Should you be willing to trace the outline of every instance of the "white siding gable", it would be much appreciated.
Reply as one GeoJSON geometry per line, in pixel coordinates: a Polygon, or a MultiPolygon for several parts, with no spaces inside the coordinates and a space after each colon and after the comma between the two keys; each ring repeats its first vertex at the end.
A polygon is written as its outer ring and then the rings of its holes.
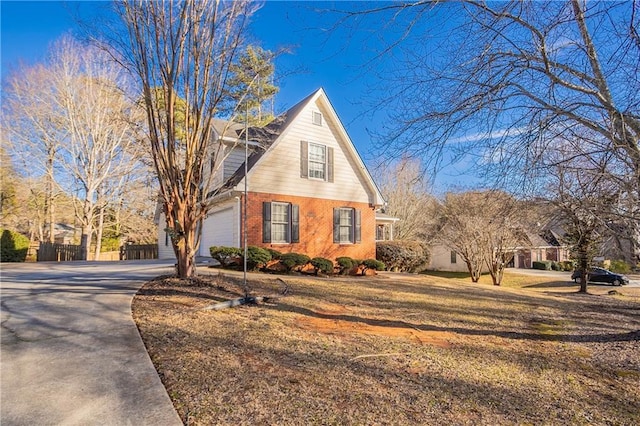
{"type": "Polygon", "coordinates": [[[249,174],[249,191],[368,203],[374,204],[377,200],[367,181],[367,175],[361,171],[356,159],[353,159],[351,142],[343,139],[339,128],[340,124],[333,121],[330,106],[323,105],[322,97],[316,97],[315,101],[306,105],[276,142],[263,156],[249,174]],[[333,148],[333,182],[301,177],[301,141],[333,148]],[[322,125],[313,124],[314,113],[322,113],[322,125]]]}

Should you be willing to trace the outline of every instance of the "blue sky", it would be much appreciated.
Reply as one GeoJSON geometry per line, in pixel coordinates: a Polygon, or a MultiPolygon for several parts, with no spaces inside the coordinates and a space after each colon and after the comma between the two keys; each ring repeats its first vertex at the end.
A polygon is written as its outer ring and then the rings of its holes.
{"type": "MultiPolygon", "coordinates": [[[[364,100],[370,93],[370,87],[377,83],[367,70],[366,63],[375,53],[376,41],[381,36],[361,25],[355,33],[347,27],[340,27],[334,31],[330,31],[335,22],[336,15],[326,12],[333,8],[346,9],[354,5],[346,2],[280,1],[269,0],[253,19],[252,31],[257,42],[267,49],[274,50],[284,47],[290,47],[292,53],[280,57],[276,62],[277,72],[285,75],[280,82],[280,91],[275,100],[276,112],[282,112],[320,87],[324,88],[356,147],[369,165],[376,156],[372,148],[370,132],[379,130],[384,119],[384,113],[371,114],[364,100]]],[[[12,2],[2,1],[0,5],[1,19],[1,66],[3,80],[11,69],[21,62],[32,64],[42,60],[50,43],[66,33],[78,31],[78,26],[73,15],[78,14],[85,19],[98,13],[108,4],[101,2],[12,2]]],[[[441,191],[448,185],[465,184],[465,177],[449,176],[445,173],[439,175],[436,184],[436,191],[441,191]]],[[[377,74],[383,72],[387,63],[378,61],[375,65],[377,74]]],[[[451,170],[454,175],[460,171],[451,170]]]]}

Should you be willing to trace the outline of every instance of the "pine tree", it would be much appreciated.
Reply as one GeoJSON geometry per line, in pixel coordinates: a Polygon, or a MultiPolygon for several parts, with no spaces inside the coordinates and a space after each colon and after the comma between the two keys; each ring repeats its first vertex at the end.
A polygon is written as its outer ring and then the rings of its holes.
{"type": "Polygon", "coordinates": [[[248,46],[246,52],[240,56],[238,62],[230,67],[231,77],[228,83],[231,98],[237,103],[237,112],[240,116],[247,113],[249,126],[263,126],[267,124],[274,118],[273,107],[269,107],[268,103],[278,91],[278,87],[272,84],[273,80],[274,66],[272,62],[273,53],[260,47],[248,46]]]}

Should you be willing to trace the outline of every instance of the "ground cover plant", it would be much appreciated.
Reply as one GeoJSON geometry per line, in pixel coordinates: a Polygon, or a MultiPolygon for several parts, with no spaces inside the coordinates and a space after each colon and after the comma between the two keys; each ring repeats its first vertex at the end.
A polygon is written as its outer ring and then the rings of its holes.
{"type": "MultiPolygon", "coordinates": [[[[226,272],[187,281],[164,277],[146,284],[133,301],[133,312],[146,347],[184,424],[286,425],[329,424],[352,425],[375,424],[639,424],[640,401],[640,288],[624,288],[590,287],[591,294],[576,294],[579,285],[530,276],[530,286],[523,283],[520,288],[473,284],[462,278],[386,273],[373,277],[281,277],[289,286],[289,295],[273,303],[215,311],[199,311],[204,306],[242,295],[239,273],[226,272]]],[[[250,274],[250,284],[255,294],[274,294],[281,290],[281,283],[271,276],[250,274]]]]}

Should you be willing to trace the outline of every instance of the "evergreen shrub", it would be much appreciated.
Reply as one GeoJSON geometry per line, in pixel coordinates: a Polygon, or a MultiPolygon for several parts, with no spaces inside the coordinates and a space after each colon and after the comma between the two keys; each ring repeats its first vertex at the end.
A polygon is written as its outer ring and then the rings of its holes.
{"type": "Polygon", "coordinates": [[[26,258],[30,242],[27,237],[19,233],[9,230],[0,228],[1,233],[0,242],[0,262],[24,262],[26,258]]]}

